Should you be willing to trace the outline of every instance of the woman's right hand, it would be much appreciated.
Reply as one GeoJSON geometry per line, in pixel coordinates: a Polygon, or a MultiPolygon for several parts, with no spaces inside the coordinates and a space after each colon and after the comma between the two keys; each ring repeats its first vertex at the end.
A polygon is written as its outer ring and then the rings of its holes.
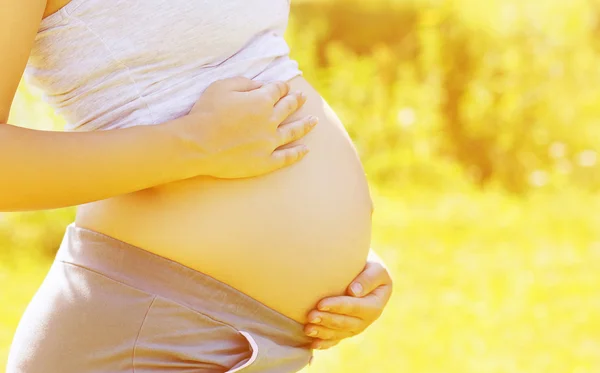
{"type": "Polygon", "coordinates": [[[264,84],[244,78],[238,77],[218,81],[209,86],[196,103],[188,115],[178,120],[180,133],[188,146],[192,147],[194,152],[200,155],[200,169],[202,175],[223,178],[242,178],[262,175],[292,164],[302,159],[309,149],[304,144],[290,144],[303,137],[314,128],[319,119],[311,116],[285,122],[288,117],[297,111],[306,101],[306,97],[300,92],[290,93],[288,84],[284,82],[264,84]]]}

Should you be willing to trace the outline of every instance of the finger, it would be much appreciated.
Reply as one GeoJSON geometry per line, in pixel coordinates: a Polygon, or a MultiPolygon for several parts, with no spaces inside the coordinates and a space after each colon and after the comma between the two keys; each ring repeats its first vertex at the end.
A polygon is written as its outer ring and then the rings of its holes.
{"type": "Polygon", "coordinates": [[[286,82],[275,82],[269,83],[264,85],[259,89],[254,92],[255,94],[262,95],[274,106],[279,100],[288,95],[290,88],[289,84],[286,82]]]}
{"type": "Polygon", "coordinates": [[[272,118],[275,123],[279,124],[283,122],[291,115],[297,111],[306,101],[307,97],[303,93],[299,92],[295,92],[288,95],[282,98],[275,104],[272,118]]]}
{"type": "Polygon", "coordinates": [[[384,285],[380,286],[374,290],[373,290],[371,294],[379,300],[379,304],[385,306],[391,297],[392,293],[392,284],[387,284],[389,285],[384,285]]]}
{"type": "Polygon", "coordinates": [[[299,120],[289,123],[282,125],[278,128],[279,146],[285,145],[297,140],[303,137],[311,131],[315,127],[318,122],[318,117],[310,116],[299,120]]]}
{"type": "Polygon", "coordinates": [[[243,92],[247,92],[255,90],[263,86],[263,83],[246,78],[242,77],[234,77],[232,78],[224,79],[215,83],[221,88],[230,91],[243,92]]]}
{"type": "Polygon", "coordinates": [[[368,294],[370,295],[360,298],[349,296],[342,296],[326,298],[320,301],[317,307],[320,311],[324,311],[339,314],[357,317],[361,319],[370,319],[382,308],[379,296],[374,294],[368,294]]]}
{"type": "Polygon", "coordinates": [[[281,149],[277,149],[272,153],[273,167],[274,171],[276,169],[285,167],[295,163],[301,160],[309,151],[308,146],[301,144],[290,147],[281,149]]]}
{"type": "Polygon", "coordinates": [[[335,346],[341,342],[341,340],[317,340],[313,342],[312,341],[311,348],[314,349],[324,350],[335,346]]]}
{"type": "Polygon", "coordinates": [[[370,293],[380,286],[391,283],[391,279],[388,272],[383,265],[377,262],[368,262],[363,270],[354,280],[349,286],[348,291],[350,295],[359,296],[363,296],[370,293]]]}
{"type": "Polygon", "coordinates": [[[359,318],[351,316],[327,312],[311,311],[308,316],[308,319],[311,324],[318,325],[335,330],[348,331],[356,334],[366,328],[366,326],[363,320],[359,318]]]}
{"type": "Polygon", "coordinates": [[[305,334],[310,337],[317,338],[324,340],[336,340],[348,338],[353,336],[357,333],[353,333],[348,331],[333,330],[319,325],[308,324],[304,329],[305,334]]]}

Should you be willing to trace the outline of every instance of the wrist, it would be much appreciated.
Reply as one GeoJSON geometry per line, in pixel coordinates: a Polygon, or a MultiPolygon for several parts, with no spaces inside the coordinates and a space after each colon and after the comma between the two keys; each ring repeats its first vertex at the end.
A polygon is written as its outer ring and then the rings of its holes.
{"type": "MultiPolygon", "coordinates": [[[[178,169],[179,179],[184,179],[196,176],[206,175],[206,157],[198,141],[195,137],[192,131],[192,124],[188,116],[184,116],[155,126],[158,136],[166,142],[171,161],[170,164],[178,169]]],[[[194,118],[194,122],[198,121],[197,114],[194,118]]]]}

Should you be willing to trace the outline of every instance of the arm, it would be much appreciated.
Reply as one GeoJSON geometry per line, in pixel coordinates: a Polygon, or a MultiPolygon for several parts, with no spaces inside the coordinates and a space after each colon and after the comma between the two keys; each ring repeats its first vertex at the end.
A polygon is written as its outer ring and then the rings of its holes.
{"type": "Polygon", "coordinates": [[[165,125],[136,127],[113,131],[70,133],[32,130],[0,123],[0,211],[32,210],[65,207],[99,200],[139,190],[191,176],[191,155],[187,147],[179,146],[177,138],[165,125]]]}
{"type": "Polygon", "coordinates": [[[166,126],[148,126],[94,133],[64,133],[26,129],[7,124],[11,103],[23,72],[46,4],[45,0],[2,0],[0,16],[0,55],[4,56],[0,62],[0,211],[58,208],[98,200],[191,176],[189,166],[185,160],[190,158],[184,147],[178,146],[176,137],[166,130],[166,126]]]}
{"type": "Polygon", "coordinates": [[[71,133],[31,130],[7,124],[11,104],[28,59],[46,4],[46,0],[1,0],[0,25],[0,55],[5,57],[0,60],[0,211],[32,210],[64,207],[96,201],[199,175],[230,178],[257,176],[297,162],[308,150],[301,146],[279,148],[302,137],[316,124],[308,118],[289,123],[280,124],[304,103],[305,99],[301,93],[289,94],[289,86],[284,83],[262,84],[239,78],[216,82],[208,88],[187,116],[162,124],[107,131],[71,133]]]}

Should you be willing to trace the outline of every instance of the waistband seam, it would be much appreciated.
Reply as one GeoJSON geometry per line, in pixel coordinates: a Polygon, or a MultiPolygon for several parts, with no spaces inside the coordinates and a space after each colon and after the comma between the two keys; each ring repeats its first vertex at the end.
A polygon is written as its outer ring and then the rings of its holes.
{"type": "MultiPolygon", "coordinates": [[[[156,294],[150,293],[144,290],[126,283],[122,281],[108,276],[98,271],[84,266],[79,264],[58,259],[57,261],[64,264],[84,270],[102,277],[111,281],[127,287],[153,297],[159,296],[156,294]]],[[[169,298],[164,298],[167,299],[169,298]]]]}
{"type": "MultiPolygon", "coordinates": [[[[80,233],[98,236],[103,239],[112,241],[112,243],[120,245],[120,249],[131,251],[133,250],[143,255],[147,256],[153,260],[163,262],[168,265],[177,269],[178,273],[187,272],[192,276],[197,276],[204,277],[205,280],[216,283],[238,294],[238,296],[247,301],[256,302],[270,311],[275,313],[280,317],[297,324],[302,324],[286,315],[270,307],[247,294],[242,292],[236,288],[210,275],[187,266],[174,260],[157,254],[113,237],[97,231],[71,224],[74,230],[80,230],[80,233]]],[[[122,282],[122,280],[118,280],[108,276],[98,271],[74,262],[58,258],[57,259],[66,263],[70,263],[99,274],[115,281],[131,287],[137,290],[137,288],[122,282]]],[[[139,290],[144,292],[144,290],[139,290]]]]}
{"type": "Polygon", "coordinates": [[[111,281],[124,286],[131,289],[138,291],[152,297],[152,301],[149,310],[157,299],[163,299],[176,305],[184,308],[191,312],[198,314],[204,317],[208,318],[213,321],[227,326],[232,328],[238,333],[242,331],[238,328],[230,323],[210,315],[207,313],[198,310],[182,302],[172,298],[159,294],[151,293],[147,291],[131,285],[117,279],[112,278],[101,273],[95,270],[81,265],[76,263],[69,262],[62,260],[58,260],[58,262],[93,273],[111,281]]]}
{"type": "MultiPolygon", "coordinates": [[[[162,256],[103,233],[86,228],[77,226],[74,222],[66,229],[71,231],[76,237],[70,237],[67,231],[67,241],[73,239],[77,240],[81,239],[81,235],[89,235],[96,238],[109,241],[121,250],[130,251],[145,256],[151,260],[170,267],[175,271],[189,278],[193,278],[197,277],[202,281],[207,281],[210,285],[214,284],[224,288],[245,302],[253,303],[266,310],[274,317],[287,324],[292,324],[301,326],[305,325],[295,320],[232,286],[208,274],[199,271],[174,260],[162,256]]],[[[131,285],[125,282],[120,278],[118,279],[94,269],[79,263],[77,258],[61,257],[62,250],[70,251],[67,247],[72,246],[73,242],[69,242],[64,249],[61,247],[56,259],[62,262],[70,264],[95,273],[136,290],[143,292],[150,295],[155,295],[155,294],[131,285]]]]}

